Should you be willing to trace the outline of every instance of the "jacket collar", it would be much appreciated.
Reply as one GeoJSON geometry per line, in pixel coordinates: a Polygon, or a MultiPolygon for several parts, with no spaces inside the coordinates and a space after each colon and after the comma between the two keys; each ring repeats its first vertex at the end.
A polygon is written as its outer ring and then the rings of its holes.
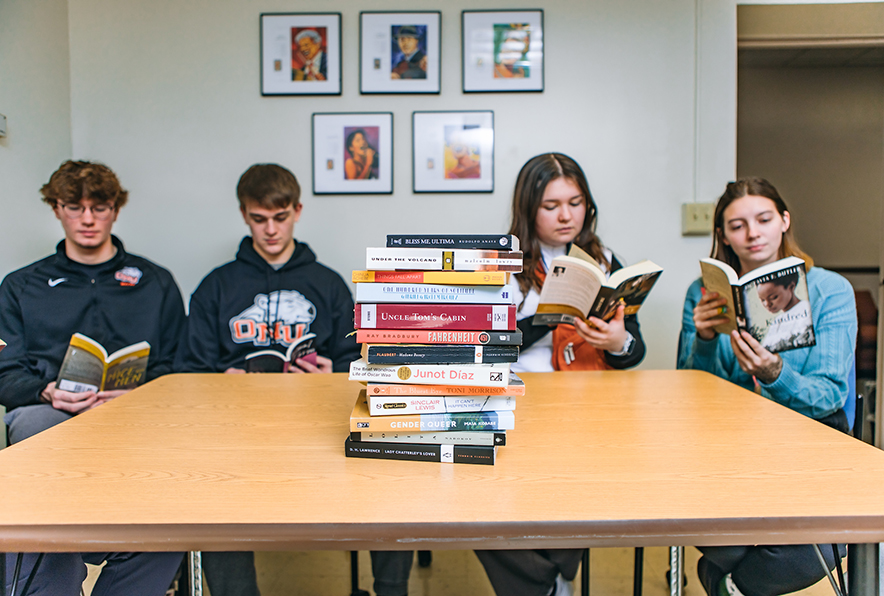
{"type": "Polygon", "coordinates": [[[70,259],[67,255],[65,249],[65,240],[61,240],[57,245],[55,258],[57,265],[68,270],[82,270],[86,268],[92,271],[103,272],[117,268],[123,265],[126,259],[127,254],[121,241],[115,236],[111,234],[111,239],[116,249],[116,254],[110,259],[104,262],[90,265],[77,262],[70,259]]]}

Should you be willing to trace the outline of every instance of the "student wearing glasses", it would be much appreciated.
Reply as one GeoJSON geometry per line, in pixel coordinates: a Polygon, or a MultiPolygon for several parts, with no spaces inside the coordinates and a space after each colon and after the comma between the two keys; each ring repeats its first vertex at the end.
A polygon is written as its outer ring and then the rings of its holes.
{"type": "MultiPolygon", "coordinates": [[[[56,379],[72,334],[79,332],[96,340],[111,352],[146,339],[151,345],[147,374],[148,380],[170,372],[185,318],[181,294],[169,271],[143,258],[127,253],[121,241],[110,233],[127,195],[113,172],[103,164],[67,160],[40,190],[64,229],[65,237],[57,246],[56,253],[8,275],[0,285],[0,334],[9,345],[0,353],[0,403],[8,409],[5,419],[12,444],[121,395],[124,391],[74,393],[56,388],[56,379]]],[[[23,584],[36,564],[38,568],[28,596],[77,596],[87,572],[84,563],[104,564],[92,594],[162,596],[167,590],[182,559],[183,553],[25,553],[18,580],[23,584]]],[[[9,591],[15,569],[16,554],[6,554],[6,586],[9,591]]]]}

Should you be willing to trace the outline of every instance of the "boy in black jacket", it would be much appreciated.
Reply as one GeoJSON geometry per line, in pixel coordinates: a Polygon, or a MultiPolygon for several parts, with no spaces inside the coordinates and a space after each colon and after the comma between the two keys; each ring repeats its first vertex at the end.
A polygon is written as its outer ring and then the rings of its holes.
{"type": "MultiPolygon", "coordinates": [[[[245,373],[247,354],[269,348],[283,352],[297,339],[308,333],[315,333],[316,365],[299,358],[289,372],[324,373],[348,371],[350,362],[361,357],[354,337],[347,337],[353,330],[353,303],[349,288],[338,274],[316,261],[316,256],[308,246],[294,239],[293,229],[301,214],[300,187],[292,172],[276,164],[255,164],[240,177],[237,190],[241,214],[252,234],[240,243],[236,259],[210,272],[192,295],[187,330],[179,351],[176,368],[183,372],[245,373]]],[[[253,552],[205,553],[202,561],[212,596],[258,596],[253,552]]],[[[406,594],[412,553],[372,553],[377,595],[382,596],[401,596],[406,594]]]]}
{"type": "MultiPolygon", "coordinates": [[[[127,195],[113,172],[103,164],[67,160],[40,190],[64,228],[65,239],[59,243],[55,254],[8,275],[0,285],[0,336],[9,344],[0,354],[0,402],[9,410],[5,417],[10,441],[14,443],[121,395],[124,391],[64,391],[56,386],[56,379],[72,334],[79,332],[93,338],[111,352],[146,339],[151,346],[146,379],[171,372],[181,330],[185,322],[183,304],[178,287],[169,271],[143,258],[126,253],[120,240],[110,233],[127,195]]],[[[76,554],[46,553],[29,594],[77,594],[87,572],[83,562],[98,564],[107,561],[94,590],[102,594],[140,594],[160,596],[168,588],[182,557],[182,553],[92,553],[76,554]]],[[[29,553],[24,559],[20,577],[27,577],[38,556],[29,553]]],[[[11,586],[15,555],[6,555],[6,585],[11,586]]]]}

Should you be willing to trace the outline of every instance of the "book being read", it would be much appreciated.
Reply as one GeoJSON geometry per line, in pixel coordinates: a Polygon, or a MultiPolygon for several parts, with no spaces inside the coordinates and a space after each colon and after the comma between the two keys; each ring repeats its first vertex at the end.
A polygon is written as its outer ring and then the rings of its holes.
{"type": "Polygon", "coordinates": [[[71,339],[57,378],[57,388],[69,392],[104,391],[131,389],[143,383],[145,379],[150,350],[150,343],[144,341],[133,344],[108,355],[106,349],[98,342],[80,333],[75,333],[71,339]]]}
{"type": "Polygon", "coordinates": [[[707,291],[716,292],[728,301],[726,312],[722,314],[729,321],[713,328],[720,333],[729,333],[738,328],[745,329],[771,353],[815,345],[815,339],[806,276],[805,261],[796,257],[788,257],[756,269],[741,277],[728,264],[715,259],[707,258],[700,260],[703,284],[707,291]]]}
{"type": "Polygon", "coordinates": [[[314,344],[316,334],[308,333],[299,338],[288,347],[285,353],[270,349],[254,352],[246,356],[246,372],[253,373],[278,373],[287,372],[298,365],[294,362],[298,359],[303,359],[316,367],[317,361],[317,356],[314,344]]]}
{"type": "Polygon", "coordinates": [[[534,325],[572,324],[578,317],[584,320],[595,317],[605,320],[612,318],[620,304],[625,304],[625,315],[631,315],[637,312],[662,272],[662,268],[647,260],[619,269],[607,278],[599,263],[576,245],[572,245],[568,254],[555,257],[550,264],[539,298],[539,304],[533,320],[534,325]]]}

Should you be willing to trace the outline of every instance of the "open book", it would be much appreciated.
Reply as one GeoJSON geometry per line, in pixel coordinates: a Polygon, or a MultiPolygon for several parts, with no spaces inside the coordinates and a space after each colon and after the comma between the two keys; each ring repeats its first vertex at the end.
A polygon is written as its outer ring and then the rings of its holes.
{"type": "Polygon", "coordinates": [[[296,367],[295,361],[300,358],[315,366],[317,362],[317,354],[314,346],[315,334],[309,333],[302,336],[289,346],[285,353],[270,349],[252,353],[246,356],[246,372],[259,373],[288,372],[292,367],[296,367]]]}
{"type": "Polygon", "coordinates": [[[106,391],[135,388],[144,382],[151,347],[149,343],[144,341],[133,344],[108,355],[106,350],[99,342],[79,333],[75,333],[72,337],[60,369],[57,381],[57,387],[62,390],[73,392],[106,391]]]}
{"type": "Polygon", "coordinates": [[[741,277],[726,263],[710,258],[700,260],[704,288],[708,291],[716,292],[722,297],[728,299],[727,312],[722,315],[728,318],[728,322],[715,327],[715,332],[728,333],[738,328],[745,329],[769,351],[776,352],[815,345],[815,336],[813,328],[804,260],[796,257],[788,257],[754,270],[741,277]]]}
{"type": "Polygon", "coordinates": [[[567,254],[554,258],[549,267],[540,295],[538,308],[533,320],[534,325],[553,325],[562,323],[571,324],[578,318],[585,320],[593,316],[607,321],[613,317],[619,305],[624,303],[627,316],[636,313],[662,272],[662,268],[650,261],[645,260],[615,272],[607,279],[599,263],[575,244],[567,254]]]}

